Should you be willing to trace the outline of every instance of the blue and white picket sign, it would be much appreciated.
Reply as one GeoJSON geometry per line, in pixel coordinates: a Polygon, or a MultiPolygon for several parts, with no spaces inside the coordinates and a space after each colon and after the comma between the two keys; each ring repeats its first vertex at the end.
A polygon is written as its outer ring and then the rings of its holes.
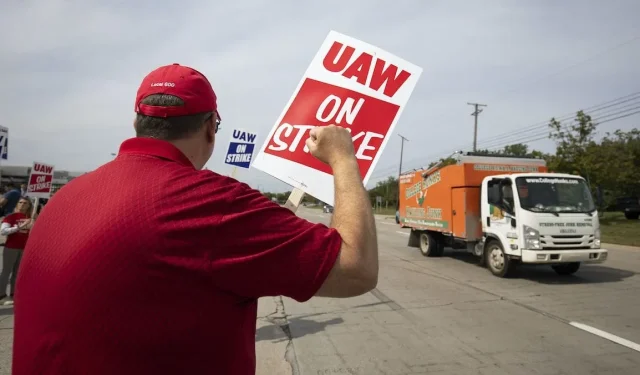
{"type": "Polygon", "coordinates": [[[225,163],[238,167],[249,168],[251,163],[257,135],[253,133],[240,129],[234,129],[232,135],[227,153],[225,159],[225,163]]]}
{"type": "Polygon", "coordinates": [[[8,133],[9,129],[3,126],[0,126],[0,156],[2,160],[7,160],[8,158],[8,133]]]}

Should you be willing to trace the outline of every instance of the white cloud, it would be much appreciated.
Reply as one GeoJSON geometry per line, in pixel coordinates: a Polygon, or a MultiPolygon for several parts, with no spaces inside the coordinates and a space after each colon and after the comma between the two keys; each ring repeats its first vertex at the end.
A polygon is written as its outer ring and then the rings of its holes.
{"type": "MultiPolygon", "coordinates": [[[[221,162],[231,127],[238,126],[261,132],[262,141],[294,89],[327,32],[332,28],[392,52],[426,69],[396,130],[411,139],[405,146],[405,167],[416,167],[472,141],[472,120],[468,100],[490,104],[480,118],[480,143],[509,131],[638,90],[640,41],[590,60],[591,56],[640,34],[635,15],[640,13],[640,4],[633,0],[598,3],[580,1],[401,1],[338,1],[310,2],[254,0],[223,4],[199,0],[176,2],[143,0],[138,2],[42,0],[4,3],[0,18],[5,33],[0,41],[0,123],[11,128],[10,164],[21,165],[36,160],[50,161],[63,170],[89,170],[107,161],[123,139],[132,136],[133,103],[137,86],[144,75],[157,66],[175,62],[193,66],[207,75],[218,93],[223,122],[218,145],[208,168],[227,174],[232,169],[221,162]]],[[[373,176],[397,173],[399,140],[390,141],[373,176]]],[[[259,171],[242,171],[237,177],[266,190],[287,188],[259,171]]],[[[606,124],[610,128],[628,128],[637,124],[637,117],[606,124]]],[[[550,142],[532,143],[533,147],[551,148],[550,142]]]]}

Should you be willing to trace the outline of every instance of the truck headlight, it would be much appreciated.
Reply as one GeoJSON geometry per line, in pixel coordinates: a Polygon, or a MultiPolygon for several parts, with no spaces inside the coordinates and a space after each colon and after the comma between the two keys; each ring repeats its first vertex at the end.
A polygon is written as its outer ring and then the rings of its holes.
{"type": "Polygon", "coordinates": [[[523,224],[524,244],[525,249],[531,249],[536,250],[541,249],[540,238],[540,234],[538,230],[533,228],[523,224]]]}
{"type": "Polygon", "coordinates": [[[599,249],[601,246],[601,232],[599,228],[594,232],[594,240],[592,246],[592,248],[599,249]]]}

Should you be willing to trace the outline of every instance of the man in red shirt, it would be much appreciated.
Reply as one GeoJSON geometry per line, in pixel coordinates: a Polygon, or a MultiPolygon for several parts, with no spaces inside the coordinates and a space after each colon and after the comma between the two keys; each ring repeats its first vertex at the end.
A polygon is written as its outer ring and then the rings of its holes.
{"type": "Polygon", "coordinates": [[[375,224],[368,195],[361,180],[349,131],[331,125],[314,130],[306,143],[313,155],[332,167],[335,180],[335,209],[330,227],[308,222],[267,199],[263,194],[236,180],[202,169],[212,154],[220,118],[213,89],[204,75],[190,68],[176,64],[159,67],[144,78],[136,98],[135,138],[124,141],[115,160],[70,182],[46,206],[30,234],[17,284],[13,362],[13,375],[190,374],[254,374],[257,298],[282,294],[302,302],[315,296],[346,297],[361,295],[376,287],[378,272],[378,254],[375,224]]]}

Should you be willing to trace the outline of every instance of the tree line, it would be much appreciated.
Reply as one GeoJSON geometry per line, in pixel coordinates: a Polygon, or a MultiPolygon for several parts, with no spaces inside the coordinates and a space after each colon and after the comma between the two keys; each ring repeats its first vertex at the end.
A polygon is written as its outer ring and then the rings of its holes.
{"type": "MultiPolygon", "coordinates": [[[[614,206],[617,197],[640,197],[640,130],[634,128],[628,131],[617,130],[605,133],[601,139],[597,140],[597,123],[587,114],[579,110],[571,123],[561,122],[553,117],[548,124],[549,138],[555,142],[556,146],[555,152],[547,153],[532,149],[525,143],[515,143],[496,150],[477,150],[475,154],[523,157],[532,157],[544,159],[550,172],[565,173],[579,175],[586,179],[595,197],[601,197],[602,208],[614,206]]],[[[390,176],[386,180],[380,181],[369,191],[372,207],[376,202],[376,197],[381,196],[384,204],[393,207],[397,205],[399,189],[397,176],[390,176]]],[[[457,158],[449,157],[429,162],[427,169],[439,163],[443,166],[457,163],[457,158]]],[[[263,193],[270,199],[274,198],[284,204],[290,192],[284,193],[263,193]]],[[[303,202],[308,204],[321,203],[313,197],[306,195],[303,202]]]]}

